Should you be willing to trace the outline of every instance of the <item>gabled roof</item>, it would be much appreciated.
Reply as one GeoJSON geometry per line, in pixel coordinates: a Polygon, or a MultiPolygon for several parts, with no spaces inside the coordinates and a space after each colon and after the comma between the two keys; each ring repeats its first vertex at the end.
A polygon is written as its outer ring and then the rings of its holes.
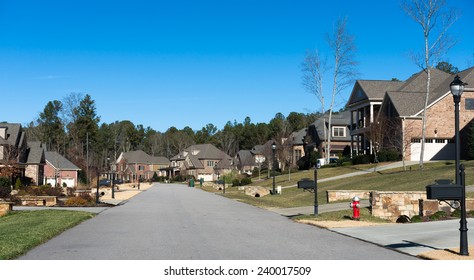
{"type": "Polygon", "coordinates": [[[398,89],[404,83],[400,81],[394,81],[372,80],[357,80],[350,97],[348,103],[348,105],[357,103],[361,101],[368,100],[377,100],[382,101],[384,97],[386,91],[398,89]]]}
{"type": "MultiPolygon", "coordinates": [[[[397,114],[402,117],[416,117],[423,113],[425,102],[426,90],[427,72],[422,71],[408,79],[402,87],[395,91],[388,91],[383,106],[387,103],[391,103],[397,114]]],[[[449,87],[450,83],[453,81],[456,74],[448,74],[437,69],[432,69],[430,81],[430,92],[428,102],[428,108],[437,101],[449,94],[450,94],[449,87]]],[[[463,82],[473,85],[474,83],[474,68],[469,68],[457,74],[460,76],[463,82]]]]}
{"type": "Polygon", "coordinates": [[[240,165],[243,166],[253,166],[256,164],[255,161],[254,156],[251,152],[250,150],[241,150],[237,153],[236,157],[238,160],[240,165]]]}
{"type": "Polygon", "coordinates": [[[73,170],[77,171],[82,170],[79,168],[71,162],[57,152],[52,152],[48,151],[46,152],[45,153],[45,158],[47,163],[57,170],[73,170]]]}
{"type": "Polygon", "coordinates": [[[293,132],[290,136],[290,140],[292,145],[303,145],[304,139],[306,137],[307,133],[307,127],[296,132],[293,132]]]}
{"type": "Polygon", "coordinates": [[[20,144],[22,139],[24,138],[24,132],[22,132],[21,124],[5,123],[0,123],[0,128],[5,128],[6,130],[6,134],[7,134],[5,138],[1,137],[0,138],[0,145],[8,145],[15,146],[20,144]]]}
{"type": "Polygon", "coordinates": [[[210,144],[200,144],[198,145],[193,145],[184,150],[183,152],[179,154],[172,158],[172,160],[182,159],[184,160],[187,156],[191,155],[192,156],[196,156],[196,158],[200,160],[205,159],[213,159],[218,160],[222,159],[226,156],[227,156],[224,152],[215,147],[214,145],[210,144]]]}
{"type": "Polygon", "coordinates": [[[27,164],[44,164],[45,162],[45,150],[41,142],[37,142],[35,141],[33,142],[28,142],[28,151],[27,164]]]}
{"type": "Polygon", "coordinates": [[[170,164],[170,160],[164,157],[151,157],[151,161],[153,164],[160,165],[168,165],[170,164]]]}

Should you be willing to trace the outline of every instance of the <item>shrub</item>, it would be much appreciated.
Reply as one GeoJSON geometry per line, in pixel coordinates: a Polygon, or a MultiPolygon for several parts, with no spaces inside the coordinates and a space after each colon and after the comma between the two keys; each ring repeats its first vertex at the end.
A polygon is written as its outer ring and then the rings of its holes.
{"type": "Polygon", "coordinates": [[[90,206],[94,205],[95,201],[95,199],[91,196],[88,194],[84,194],[76,197],[72,197],[66,200],[64,204],[66,206],[90,206]]]}
{"type": "Polygon", "coordinates": [[[11,186],[10,181],[8,178],[4,177],[0,177],[0,198],[6,198],[10,196],[11,190],[11,186]]]}
{"type": "Polygon", "coordinates": [[[236,186],[241,186],[241,183],[239,179],[233,179],[232,181],[232,185],[235,187],[236,186]]]}
{"type": "Polygon", "coordinates": [[[394,161],[395,161],[399,160],[401,156],[400,155],[396,150],[392,149],[381,150],[378,154],[378,158],[379,162],[394,161]]]}
{"type": "Polygon", "coordinates": [[[15,189],[17,190],[21,188],[22,186],[22,184],[20,178],[17,178],[15,184],[15,189]]]}
{"type": "Polygon", "coordinates": [[[251,184],[252,182],[251,178],[243,178],[240,183],[241,186],[243,186],[251,184]]]}
{"type": "Polygon", "coordinates": [[[354,165],[361,164],[367,164],[371,162],[370,160],[370,156],[365,154],[361,155],[358,155],[353,157],[352,162],[354,165]]]}

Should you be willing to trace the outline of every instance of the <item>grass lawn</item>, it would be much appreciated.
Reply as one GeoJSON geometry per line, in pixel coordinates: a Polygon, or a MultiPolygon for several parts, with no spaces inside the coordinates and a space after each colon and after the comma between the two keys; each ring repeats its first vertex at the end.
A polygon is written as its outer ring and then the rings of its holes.
{"type": "Polygon", "coordinates": [[[94,216],[95,214],[85,212],[54,210],[43,210],[41,211],[17,211],[0,218],[0,260],[14,259],[25,253],[29,250],[43,243],[66,230],[94,216]]]}
{"type": "MultiPolygon", "coordinates": [[[[318,184],[318,204],[326,204],[326,190],[368,190],[391,191],[426,191],[426,185],[433,184],[436,179],[449,179],[454,180],[455,169],[454,162],[441,162],[425,163],[423,171],[416,164],[406,171],[401,168],[375,172],[344,179],[330,181],[318,184]]],[[[268,196],[257,198],[251,197],[246,195],[235,187],[227,187],[225,197],[238,200],[258,207],[267,208],[275,207],[278,208],[288,208],[314,205],[314,194],[292,187],[283,189],[282,195],[268,196]]],[[[361,165],[357,166],[326,168],[318,169],[318,179],[322,179],[367,169],[374,168],[374,165],[361,165]]],[[[296,185],[298,180],[305,178],[313,179],[313,170],[293,173],[290,180],[288,174],[276,177],[276,186],[292,186],[296,185]]],[[[474,161],[464,161],[463,163],[466,167],[466,185],[474,185],[474,161]]],[[[255,182],[251,185],[257,186],[272,187],[272,178],[268,179],[255,182]]],[[[474,197],[474,193],[469,193],[467,197],[474,197]]]]}

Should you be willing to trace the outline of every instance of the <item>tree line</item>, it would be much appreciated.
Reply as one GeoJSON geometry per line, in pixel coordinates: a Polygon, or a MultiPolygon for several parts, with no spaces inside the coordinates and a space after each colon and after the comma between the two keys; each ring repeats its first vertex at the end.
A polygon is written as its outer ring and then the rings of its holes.
{"type": "Polygon", "coordinates": [[[235,156],[239,150],[251,149],[255,146],[263,144],[272,139],[279,143],[293,133],[307,127],[319,117],[320,113],[304,113],[292,112],[286,116],[279,112],[267,123],[253,123],[249,117],[245,118],[243,122],[229,121],[221,129],[210,123],[198,130],[192,128],[188,126],[181,129],[170,127],[164,132],[157,131],[150,127],[145,127],[141,124],[135,124],[129,120],[118,120],[112,123],[101,123],[93,98],[88,94],[72,93],[60,100],[54,100],[47,103],[36,119],[30,122],[25,129],[29,141],[40,141],[45,144],[47,151],[55,151],[63,155],[83,170],[90,166],[100,169],[104,168],[110,164],[106,161],[114,161],[123,152],[142,150],[153,156],[160,156],[171,158],[193,144],[212,144],[231,156],[235,156]]]}

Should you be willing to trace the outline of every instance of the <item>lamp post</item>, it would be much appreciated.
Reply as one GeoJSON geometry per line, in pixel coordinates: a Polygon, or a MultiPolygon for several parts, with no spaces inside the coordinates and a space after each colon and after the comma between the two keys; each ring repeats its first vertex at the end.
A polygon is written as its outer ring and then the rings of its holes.
{"type": "MultiPolygon", "coordinates": [[[[462,185],[463,191],[462,190],[461,207],[460,234],[460,255],[469,256],[468,248],[467,229],[466,209],[465,183],[461,181],[461,173],[464,173],[464,168],[460,169],[460,146],[459,123],[459,106],[460,102],[466,83],[463,83],[457,74],[454,80],[450,84],[450,90],[453,95],[455,110],[455,148],[456,174],[456,185],[462,185]]],[[[462,180],[464,182],[464,175],[462,180]]]]}
{"type": "Polygon", "coordinates": [[[273,188],[272,195],[274,195],[276,194],[275,187],[275,156],[276,148],[276,144],[277,143],[273,142],[272,147],[272,167],[273,183],[273,188]]]}

